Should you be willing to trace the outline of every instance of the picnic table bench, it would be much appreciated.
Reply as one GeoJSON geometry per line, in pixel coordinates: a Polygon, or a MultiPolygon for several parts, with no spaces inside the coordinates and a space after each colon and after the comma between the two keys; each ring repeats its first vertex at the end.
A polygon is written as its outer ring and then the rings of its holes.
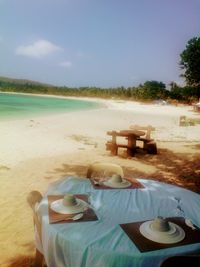
{"type": "Polygon", "coordinates": [[[143,142],[143,149],[147,151],[147,153],[152,154],[157,154],[157,146],[155,141],[151,136],[152,131],[155,131],[155,128],[150,125],[146,126],[135,125],[131,125],[130,128],[130,129],[135,130],[140,130],[145,131],[145,136],[139,137],[138,136],[137,141],[139,141],[143,142]]]}

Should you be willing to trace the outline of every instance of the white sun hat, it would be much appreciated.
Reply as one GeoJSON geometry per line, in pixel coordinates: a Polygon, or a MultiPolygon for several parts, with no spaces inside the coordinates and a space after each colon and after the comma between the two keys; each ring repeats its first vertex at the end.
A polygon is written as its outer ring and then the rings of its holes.
{"type": "Polygon", "coordinates": [[[166,244],[171,244],[176,243],[182,241],[185,237],[185,233],[183,229],[175,223],[169,222],[165,219],[161,217],[158,217],[153,220],[149,221],[147,221],[141,224],[139,229],[141,234],[148,239],[153,241],[156,242],[166,244]]]}
{"type": "Polygon", "coordinates": [[[63,198],[52,202],[50,206],[52,210],[58,213],[65,214],[73,214],[77,213],[82,212],[88,207],[88,203],[80,199],[75,197],[74,195],[70,194],[66,194],[63,198]]]}
{"type": "Polygon", "coordinates": [[[126,188],[130,186],[131,184],[132,183],[128,181],[124,179],[123,180],[121,176],[117,174],[113,174],[112,177],[102,183],[105,185],[112,188],[126,188]]]}

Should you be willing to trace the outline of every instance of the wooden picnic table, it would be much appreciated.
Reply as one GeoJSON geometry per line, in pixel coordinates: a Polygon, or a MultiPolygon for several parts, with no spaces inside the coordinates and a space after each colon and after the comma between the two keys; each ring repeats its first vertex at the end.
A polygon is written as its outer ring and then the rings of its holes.
{"type": "Polygon", "coordinates": [[[119,131],[108,131],[107,134],[111,136],[112,136],[112,140],[107,142],[106,147],[107,145],[107,150],[110,150],[113,155],[117,155],[118,153],[118,149],[119,147],[126,148],[127,152],[127,156],[134,156],[136,149],[136,140],[141,136],[145,135],[145,132],[138,130],[123,130],[119,131]],[[117,137],[125,137],[127,141],[127,144],[122,144],[117,142],[117,137]]]}

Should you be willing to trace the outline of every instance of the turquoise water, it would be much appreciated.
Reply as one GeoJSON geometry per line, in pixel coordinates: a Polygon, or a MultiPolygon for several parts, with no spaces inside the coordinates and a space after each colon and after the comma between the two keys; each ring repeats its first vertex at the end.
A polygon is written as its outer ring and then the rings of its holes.
{"type": "Polygon", "coordinates": [[[23,118],[32,115],[41,115],[57,113],[62,113],[81,110],[86,110],[90,109],[99,108],[100,104],[94,102],[78,100],[70,99],[64,99],[51,97],[33,96],[28,95],[14,94],[0,93],[0,119],[23,118]]]}

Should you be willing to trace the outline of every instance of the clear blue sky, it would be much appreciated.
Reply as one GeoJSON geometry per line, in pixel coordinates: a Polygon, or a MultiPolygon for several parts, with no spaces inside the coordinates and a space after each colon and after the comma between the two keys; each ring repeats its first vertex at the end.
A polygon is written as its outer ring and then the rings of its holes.
{"type": "Polygon", "coordinates": [[[183,82],[179,76],[181,72],[179,66],[180,54],[184,49],[188,40],[196,36],[200,37],[200,0],[0,0],[0,76],[29,79],[57,85],[76,86],[98,86],[102,87],[129,86],[135,86],[148,80],[154,80],[161,81],[167,84],[172,81],[183,82]]]}

